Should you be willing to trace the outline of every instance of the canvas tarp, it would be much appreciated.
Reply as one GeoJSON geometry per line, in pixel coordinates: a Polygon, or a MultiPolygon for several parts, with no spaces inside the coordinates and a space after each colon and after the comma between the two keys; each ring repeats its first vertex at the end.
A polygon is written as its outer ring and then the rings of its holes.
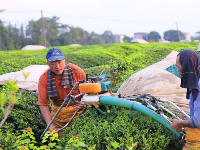
{"type": "Polygon", "coordinates": [[[170,41],[164,40],[160,40],[159,43],[170,43],[170,41]]]}
{"type": "Polygon", "coordinates": [[[80,44],[70,44],[72,45],[68,45],[71,46],[83,46],[80,44]]]}
{"type": "Polygon", "coordinates": [[[12,79],[14,81],[18,81],[17,84],[18,87],[22,89],[24,89],[30,91],[37,91],[38,87],[39,78],[42,73],[49,68],[47,65],[33,65],[29,66],[20,71],[8,73],[1,75],[0,76],[0,85],[6,84],[4,83],[10,80],[8,79],[12,79]],[[26,73],[30,73],[27,79],[25,80],[23,73],[23,70],[26,73]]]}
{"type": "Polygon", "coordinates": [[[132,38],[131,43],[138,43],[143,44],[147,44],[150,43],[142,39],[133,39],[132,38]]]}
{"type": "Polygon", "coordinates": [[[118,90],[117,93],[121,95],[121,97],[126,97],[134,95],[147,94],[149,94],[162,99],[171,101],[181,108],[183,110],[188,114],[189,114],[189,100],[186,99],[186,89],[180,87],[181,79],[176,76],[168,71],[164,70],[167,68],[176,63],[176,57],[178,53],[179,52],[173,51],[167,56],[167,57],[160,61],[134,74],[127,79],[121,86],[118,90]]]}
{"type": "Polygon", "coordinates": [[[24,47],[20,50],[39,50],[46,49],[46,47],[39,45],[28,45],[24,47]]]}

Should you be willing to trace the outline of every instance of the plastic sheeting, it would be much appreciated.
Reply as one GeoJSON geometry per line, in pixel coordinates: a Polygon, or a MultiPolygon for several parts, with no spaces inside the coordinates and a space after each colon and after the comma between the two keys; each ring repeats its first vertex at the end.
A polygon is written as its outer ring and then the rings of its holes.
{"type": "Polygon", "coordinates": [[[188,114],[189,114],[189,100],[186,99],[186,89],[180,87],[181,79],[176,76],[165,69],[168,68],[176,63],[176,57],[178,53],[179,52],[173,51],[168,55],[168,56],[161,61],[158,62],[134,74],[127,79],[121,86],[118,90],[117,93],[121,95],[121,97],[126,97],[134,95],[146,94],[150,94],[158,98],[159,98],[171,101],[181,108],[183,110],[188,114]]]}
{"type": "Polygon", "coordinates": [[[20,71],[8,73],[1,75],[0,76],[0,85],[6,84],[4,83],[10,80],[8,79],[12,79],[14,81],[18,81],[17,84],[18,87],[22,89],[24,89],[30,91],[37,91],[38,87],[39,78],[42,73],[49,68],[47,65],[33,65],[29,66],[20,71]],[[27,79],[25,80],[23,73],[23,70],[26,73],[30,73],[27,79]]]}
{"type": "Polygon", "coordinates": [[[20,50],[39,50],[46,49],[46,47],[39,45],[28,45],[24,47],[20,50]]]}
{"type": "Polygon", "coordinates": [[[164,40],[160,40],[159,43],[170,43],[170,41],[164,40]]]}
{"type": "Polygon", "coordinates": [[[147,44],[150,43],[142,39],[132,39],[131,43],[138,43],[143,44],[147,44]]]}

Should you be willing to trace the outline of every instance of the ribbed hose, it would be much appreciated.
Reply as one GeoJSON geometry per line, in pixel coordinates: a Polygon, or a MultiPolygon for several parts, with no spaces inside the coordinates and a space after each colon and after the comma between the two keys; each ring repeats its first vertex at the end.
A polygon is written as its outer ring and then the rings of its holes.
{"type": "Polygon", "coordinates": [[[145,114],[148,116],[152,117],[154,119],[163,125],[171,131],[177,136],[180,137],[181,133],[179,132],[174,131],[171,127],[171,124],[166,120],[162,117],[160,116],[155,112],[144,106],[137,102],[135,102],[125,99],[116,97],[108,96],[101,96],[100,99],[100,104],[105,105],[114,105],[128,108],[132,110],[136,110],[145,114]]]}

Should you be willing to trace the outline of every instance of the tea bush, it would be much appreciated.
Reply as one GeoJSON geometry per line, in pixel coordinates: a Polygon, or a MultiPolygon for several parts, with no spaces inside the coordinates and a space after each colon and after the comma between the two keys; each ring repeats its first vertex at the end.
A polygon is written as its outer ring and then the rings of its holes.
{"type": "Polygon", "coordinates": [[[67,146],[68,141],[74,136],[79,138],[84,144],[90,147],[96,145],[95,147],[97,150],[112,149],[113,147],[112,143],[116,143],[118,145],[117,149],[127,149],[131,147],[133,143],[138,143],[135,145],[135,149],[145,149],[143,150],[152,149],[159,149],[168,150],[172,149],[172,150],[176,149],[177,150],[181,149],[181,145],[178,139],[174,140],[173,141],[172,136],[170,133],[167,137],[164,132],[164,127],[161,125],[156,125],[155,121],[151,120],[144,119],[140,119],[136,115],[132,118],[129,111],[115,113],[111,111],[111,112],[104,115],[100,115],[96,117],[91,115],[91,111],[87,110],[77,118],[73,124],[70,129],[66,129],[64,134],[64,138],[62,138],[60,143],[63,149],[67,146]]]}
{"type": "MultiPolygon", "coordinates": [[[[198,42],[182,43],[177,43],[173,43],[165,44],[157,43],[153,43],[144,45],[140,44],[120,43],[112,44],[94,45],[78,47],[62,46],[56,47],[61,49],[66,59],[66,62],[70,62],[75,64],[79,66],[83,69],[104,65],[108,65],[110,60],[111,59],[115,60],[122,56],[125,60],[126,57],[131,57],[134,63],[137,68],[142,68],[152,64],[164,57],[168,54],[173,50],[179,51],[185,49],[191,49],[196,50],[198,46],[198,42]]],[[[33,64],[42,65],[46,65],[46,54],[49,48],[47,49],[33,51],[35,50],[25,51],[18,50],[10,51],[0,51],[1,58],[0,62],[1,66],[0,71],[0,75],[14,71],[18,71],[30,65],[35,65],[33,64]]]]}
{"type": "MultiPolygon", "coordinates": [[[[21,134],[21,131],[28,127],[32,128],[39,146],[41,142],[40,137],[40,136],[46,126],[46,124],[42,118],[40,114],[40,112],[39,108],[37,104],[37,95],[38,94],[27,91],[23,91],[19,90],[18,93],[20,92],[22,93],[15,105],[13,110],[12,110],[5,123],[2,127],[1,129],[3,136],[0,140],[1,148],[6,149],[12,149],[14,142],[12,141],[16,140],[17,135],[21,134]]],[[[5,95],[6,95],[8,89],[7,89],[3,86],[0,91],[4,91],[5,95]]],[[[3,117],[3,113],[1,108],[0,110],[0,119],[1,121],[3,117]]]]}
{"type": "MultiPolygon", "coordinates": [[[[102,70],[108,69],[108,77],[113,77],[109,71],[110,67],[110,61],[112,60],[116,62],[116,64],[120,64],[120,60],[125,63],[127,58],[131,61],[129,68],[133,69],[125,71],[119,79],[113,92],[116,92],[120,86],[131,74],[140,70],[162,59],[173,50],[179,51],[185,49],[191,49],[196,50],[199,43],[191,42],[189,43],[171,43],[167,44],[153,43],[145,45],[139,44],[120,43],[112,44],[94,45],[78,47],[64,46],[56,47],[62,50],[67,62],[73,63],[79,66],[90,76],[96,76],[100,74],[102,70]]],[[[165,138],[166,142],[162,144],[157,144],[161,147],[156,149],[168,147],[170,144],[174,147],[169,138],[167,139],[159,128],[154,129],[154,125],[149,124],[149,126],[143,126],[144,122],[140,122],[141,120],[124,116],[125,120],[130,120],[126,127],[123,123],[124,121],[120,119],[120,115],[114,115],[116,118],[119,117],[118,123],[114,121],[111,115],[100,116],[96,118],[86,113],[84,119],[80,115],[79,122],[81,126],[88,129],[82,133],[88,136],[88,139],[82,135],[79,128],[79,133],[75,133],[76,126],[72,126],[72,130],[70,133],[67,129],[66,135],[66,139],[63,139],[62,145],[64,146],[65,142],[69,142],[73,135],[77,135],[79,137],[77,143],[83,140],[87,147],[94,148],[95,143],[97,148],[105,145],[104,149],[118,146],[118,150],[120,147],[135,146],[131,144],[138,142],[137,148],[142,150],[142,146],[148,148],[148,146],[155,147],[156,140],[165,138]],[[101,123],[95,123],[97,118],[102,121],[101,127],[96,125],[101,123]],[[109,120],[112,120],[112,124],[115,126],[110,129],[110,124],[109,120]],[[102,128],[109,128],[109,132],[114,131],[113,133],[108,133],[108,131],[102,128]],[[84,127],[85,122],[90,128],[84,127]],[[91,117],[94,121],[89,124],[91,117]],[[155,130],[157,132],[150,132],[150,129],[154,131],[155,130]],[[129,126],[135,127],[131,130],[129,126]],[[126,133],[123,129],[127,129],[126,133]],[[138,129],[138,133],[134,131],[138,129]],[[97,144],[101,142],[101,146],[97,144]],[[99,136],[96,136],[97,132],[99,136]],[[107,146],[106,143],[110,143],[107,146]],[[99,128],[103,131],[97,129],[99,128]],[[91,141],[92,138],[94,142],[91,141]],[[141,135],[144,134],[144,137],[141,135]]],[[[37,94],[23,90],[21,97],[16,103],[8,118],[1,129],[0,136],[0,148],[5,149],[13,149],[13,145],[18,135],[20,135],[24,129],[30,127],[33,131],[38,145],[42,144],[39,138],[46,126],[40,114],[39,108],[37,105],[37,94]]],[[[30,65],[46,65],[46,54],[49,48],[44,50],[30,51],[22,51],[18,50],[12,51],[0,51],[1,58],[0,63],[0,75],[7,73],[21,70],[30,65]]],[[[3,111],[0,109],[0,121],[3,117],[3,111]]],[[[8,90],[1,86],[0,91],[5,91],[8,90]]],[[[71,139],[72,142],[75,139],[71,139]]]]}

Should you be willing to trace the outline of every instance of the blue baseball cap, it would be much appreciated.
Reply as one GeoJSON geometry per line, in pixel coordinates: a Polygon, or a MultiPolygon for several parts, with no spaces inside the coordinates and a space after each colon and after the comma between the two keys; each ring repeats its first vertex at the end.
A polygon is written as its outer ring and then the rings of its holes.
{"type": "Polygon", "coordinates": [[[64,56],[61,50],[56,48],[53,48],[49,50],[46,55],[46,59],[49,61],[64,60],[64,56]]]}

